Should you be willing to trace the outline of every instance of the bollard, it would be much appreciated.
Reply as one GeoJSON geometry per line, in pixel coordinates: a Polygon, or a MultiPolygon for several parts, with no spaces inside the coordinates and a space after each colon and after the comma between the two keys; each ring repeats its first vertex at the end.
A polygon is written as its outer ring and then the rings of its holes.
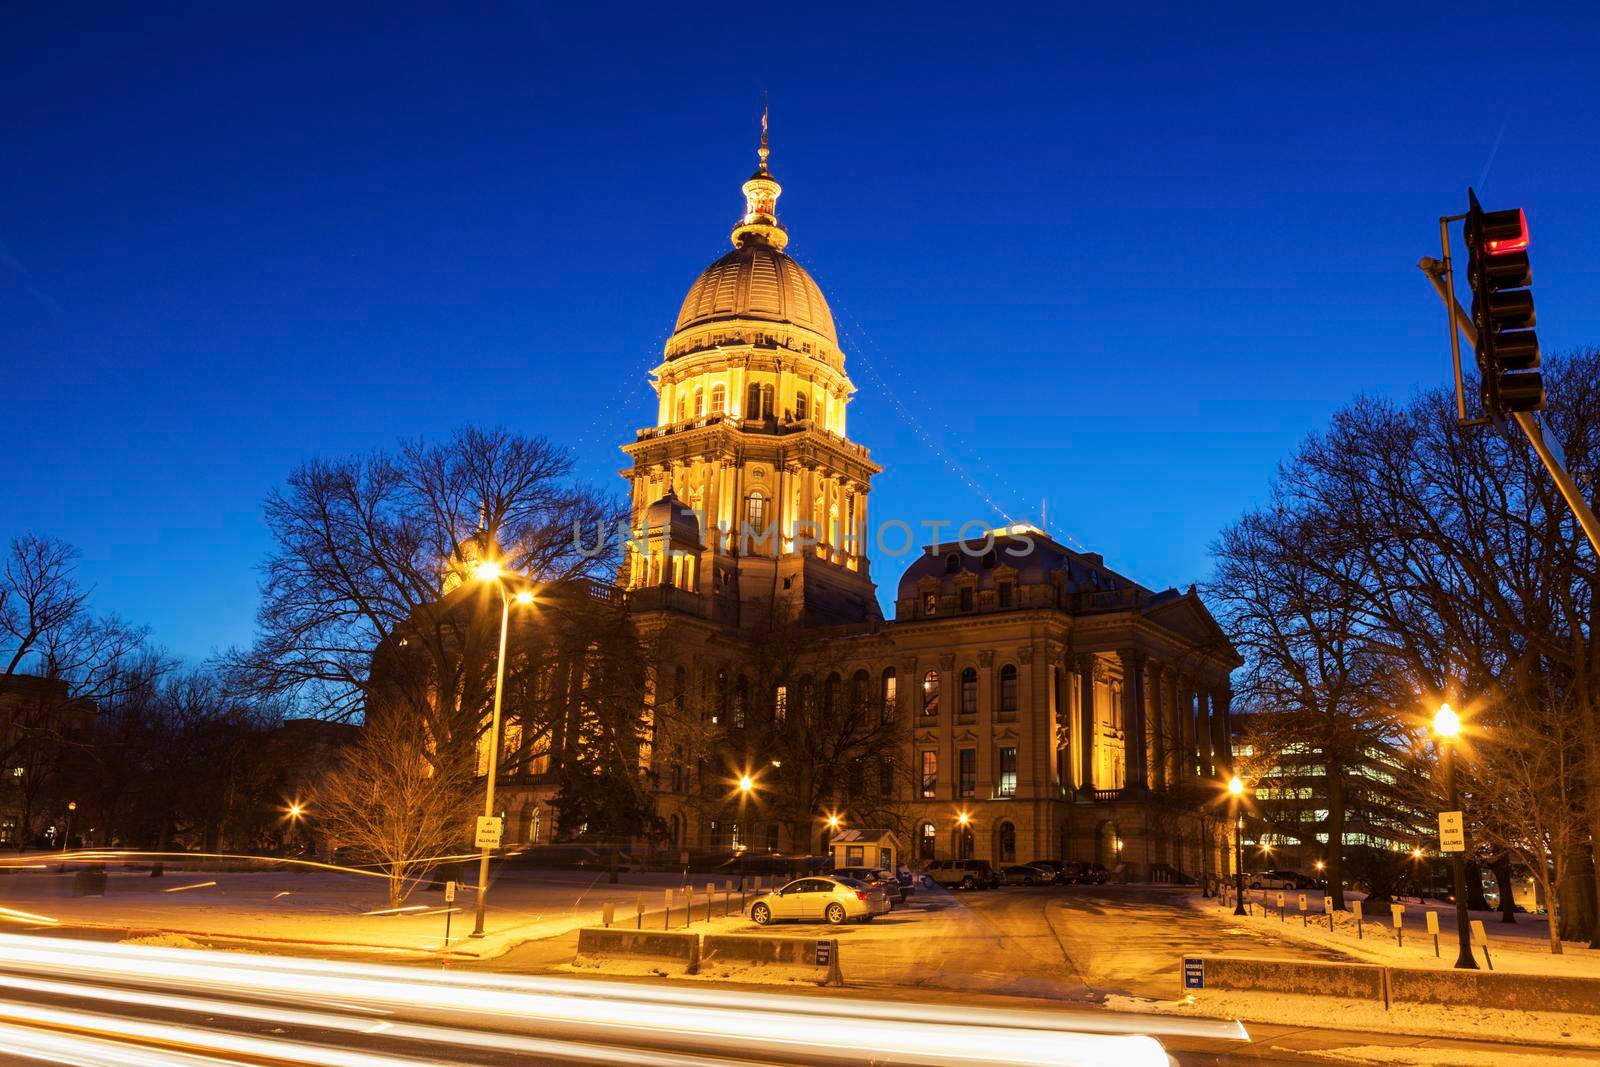
{"type": "Polygon", "coordinates": [[[670,929],[670,915],[672,907],[673,890],[669,888],[664,890],[664,907],[663,930],[670,929]]]}
{"type": "Polygon", "coordinates": [[[1425,922],[1426,932],[1432,936],[1436,958],[1440,958],[1439,931],[1438,913],[1431,910],[1425,913],[1425,922]]]}
{"type": "Polygon", "coordinates": [[[636,919],[636,929],[642,930],[642,923],[645,910],[642,893],[636,897],[637,918],[636,919]]]}
{"type": "Polygon", "coordinates": [[[1391,914],[1397,941],[1397,946],[1403,946],[1403,916],[1405,907],[1403,904],[1395,903],[1391,905],[1391,914]]]}
{"type": "Polygon", "coordinates": [[[1485,927],[1482,920],[1470,920],[1471,942],[1474,946],[1479,947],[1483,950],[1489,970],[1493,970],[1492,961],[1490,957],[1485,927]]]}
{"type": "Polygon", "coordinates": [[[713,918],[712,910],[714,901],[715,887],[714,883],[708,882],[706,885],[706,922],[711,922],[713,918]]]}
{"type": "Polygon", "coordinates": [[[611,926],[614,918],[614,902],[608,901],[603,904],[602,926],[608,928],[611,926]]]}
{"type": "Polygon", "coordinates": [[[1358,940],[1362,939],[1364,931],[1363,920],[1363,902],[1359,900],[1351,901],[1351,906],[1358,929],[1358,940]]]}

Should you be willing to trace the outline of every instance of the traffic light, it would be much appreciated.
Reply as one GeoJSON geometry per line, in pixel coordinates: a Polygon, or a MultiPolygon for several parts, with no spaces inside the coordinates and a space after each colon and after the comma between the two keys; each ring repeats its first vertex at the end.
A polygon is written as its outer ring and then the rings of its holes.
{"type": "Polygon", "coordinates": [[[1529,238],[1526,217],[1520,208],[1485,213],[1469,188],[1469,211],[1464,224],[1468,255],[1468,279],[1473,295],[1471,313],[1477,336],[1476,356],[1481,374],[1484,411],[1500,419],[1509,413],[1542,410],[1546,403],[1540,371],[1540,351],[1534,327],[1536,318],[1531,288],[1531,269],[1528,254],[1529,238]]]}

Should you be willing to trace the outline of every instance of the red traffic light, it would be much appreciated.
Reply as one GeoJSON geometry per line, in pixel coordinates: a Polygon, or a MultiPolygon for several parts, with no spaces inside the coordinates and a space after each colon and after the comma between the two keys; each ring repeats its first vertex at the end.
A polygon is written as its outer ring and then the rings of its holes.
{"type": "Polygon", "coordinates": [[[1525,251],[1529,246],[1529,235],[1525,213],[1521,208],[1485,213],[1482,227],[1486,254],[1499,255],[1525,251]]]}

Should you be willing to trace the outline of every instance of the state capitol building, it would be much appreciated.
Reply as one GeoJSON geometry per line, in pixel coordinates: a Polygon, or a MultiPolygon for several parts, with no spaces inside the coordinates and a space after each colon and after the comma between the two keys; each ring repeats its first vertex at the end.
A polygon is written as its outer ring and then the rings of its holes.
{"type": "MultiPolygon", "coordinates": [[[[658,398],[656,421],[625,446],[633,535],[619,577],[627,609],[650,654],[653,736],[642,757],[667,846],[684,852],[741,849],[801,854],[825,849],[830,827],[821,804],[811,825],[770,815],[756,797],[718,798],[705,779],[779,782],[788,771],[760,753],[729,753],[767,685],[769,714],[783,715],[800,701],[852,701],[886,725],[866,730],[850,776],[840,775],[827,813],[843,824],[894,828],[912,861],[978,857],[999,865],[1041,859],[1098,861],[1138,881],[1227,871],[1227,826],[1217,802],[1219,777],[1229,766],[1229,674],[1240,660],[1194,589],[1153,591],[1106,566],[1098,554],[1071,550],[1030,526],[1008,526],[975,540],[928,546],[899,577],[892,620],[883,619],[867,554],[871,488],[881,469],[848,433],[853,387],[826,297],[808,272],[789,256],[764,134],[758,168],[744,184],[745,211],[731,232],[732,249],[705,269],[689,289],[651,382],[658,398]],[[799,645],[796,670],[767,681],[774,632],[799,645]],[[720,758],[703,745],[703,722],[718,724],[720,758]]],[[[537,841],[547,799],[538,787],[508,801],[524,834],[537,841]]]]}

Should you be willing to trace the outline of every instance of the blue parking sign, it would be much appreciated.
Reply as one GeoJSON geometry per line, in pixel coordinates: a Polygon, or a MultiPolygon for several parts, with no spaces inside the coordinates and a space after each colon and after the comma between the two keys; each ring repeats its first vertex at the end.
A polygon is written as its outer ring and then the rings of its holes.
{"type": "Polygon", "coordinates": [[[831,960],[832,944],[831,940],[818,940],[816,944],[815,961],[815,965],[820,967],[831,965],[831,960]]]}
{"type": "Polygon", "coordinates": [[[1204,989],[1204,977],[1203,960],[1199,958],[1184,958],[1183,965],[1184,988],[1204,989]]]}

